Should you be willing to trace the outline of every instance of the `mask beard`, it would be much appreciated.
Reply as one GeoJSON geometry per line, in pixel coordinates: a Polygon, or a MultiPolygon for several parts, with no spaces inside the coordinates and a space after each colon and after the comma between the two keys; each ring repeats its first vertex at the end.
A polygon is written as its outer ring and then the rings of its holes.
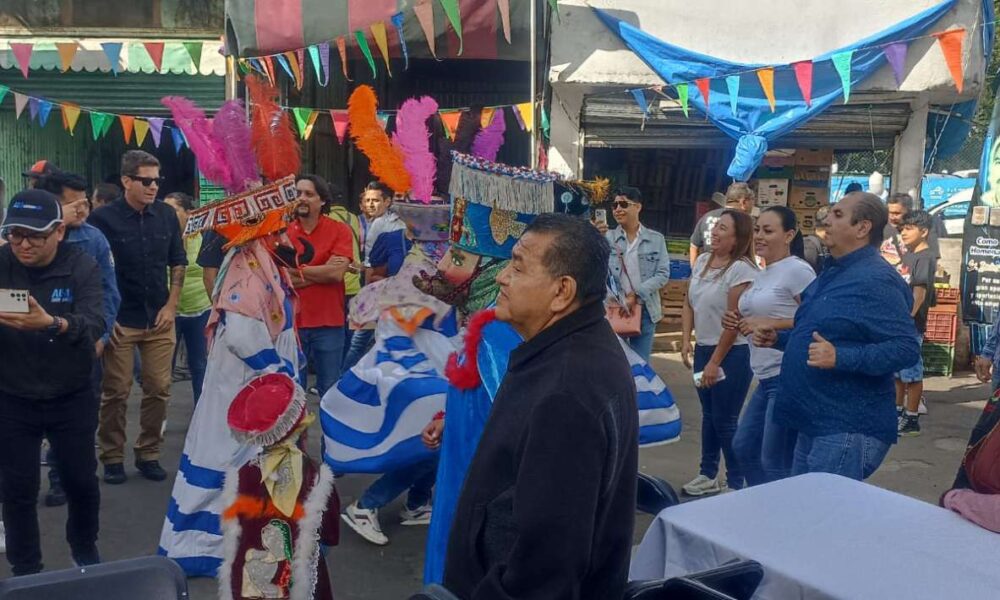
{"type": "Polygon", "coordinates": [[[419,274],[413,276],[413,284],[418,290],[454,307],[461,307],[468,298],[469,286],[464,284],[457,285],[447,280],[439,270],[430,275],[422,269],[419,274]]]}

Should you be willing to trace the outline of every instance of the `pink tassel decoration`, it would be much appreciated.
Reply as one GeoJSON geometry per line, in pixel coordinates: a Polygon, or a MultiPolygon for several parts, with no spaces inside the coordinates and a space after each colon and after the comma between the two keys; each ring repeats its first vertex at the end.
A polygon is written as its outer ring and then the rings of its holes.
{"type": "Polygon", "coordinates": [[[439,104],[432,98],[425,96],[420,98],[412,98],[405,101],[396,116],[396,130],[393,136],[393,144],[403,152],[404,164],[410,175],[412,197],[425,203],[431,202],[436,174],[436,159],[430,150],[430,133],[426,120],[437,112],[439,104]]]}
{"type": "Polygon", "coordinates": [[[494,113],[493,119],[490,124],[476,135],[472,144],[471,154],[477,157],[493,162],[495,162],[499,151],[504,142],[505,128],[506,128],[503,110],[498,109],[494,113]]]}
{"type": "Polygon", "coordinates": [[[162,104],[170,109],[176,125],[180,128],[197,160],[197,166],[205,178],[228,189],[232,186],[232,173],[226,159],[226,154],[222,143],[214,135],[212,125],[206,117],[204,112],[188,99],[183,97],[173,96],[161,99],[162,104]]]}
{"type": "Polygon", "coordinates": [[[224,103],[212,121],[212,130],[222,146],[225,158],[231,172],[231,186],[225,189],[230,195],[246,191],[259,181],[256,160],[252,147],[250,126],[247,121],[244,106],[240,100],[231,100],[224,103]]]}

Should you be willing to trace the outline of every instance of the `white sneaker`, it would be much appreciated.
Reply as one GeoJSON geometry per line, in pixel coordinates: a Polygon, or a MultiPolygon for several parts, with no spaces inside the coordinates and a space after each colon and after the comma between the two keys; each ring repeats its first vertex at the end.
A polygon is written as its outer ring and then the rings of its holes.
{"type": "Polygon", "coordinates": [[[684,493],[691,496],[700,496],[719,493],[722,489],[717,479],[711,479],[706,476],[699,474],[696,478],[682,487],[684,493]]]}
{"type": "Polygon", "coordinates": [[[0,553],[6,553],[6,548],[5,527],[3,521],[0,521],[0,553]]]}
{"type": "Polygon", "coordinates": [[[918,415],[924,415],[928,414],[928,409],[923,396],[921,396],[918,408],[918,415]]]}
{"type": "Polygon", "coordinates": [[[414,509],[405,508],[400,512],[401,524],[405,526],[410,526],[429,525],[432,517],[432,505],[428,503],[414,509]]]}
{"type": "Polygon", "coordinates": [[[378,545],[384,545],[388,544],[388,539],[382,532],[378,518],[377,510],[359,508],[357,502],[354,502],[345,509],[341,516],[344,522],[348,525],[357,533],[371,543],[378,545]]]}

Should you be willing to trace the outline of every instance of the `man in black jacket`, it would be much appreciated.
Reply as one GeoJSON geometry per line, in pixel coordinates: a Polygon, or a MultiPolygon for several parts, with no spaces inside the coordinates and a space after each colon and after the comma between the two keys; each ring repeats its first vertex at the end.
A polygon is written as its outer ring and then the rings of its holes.
{"type": "Polygon", "coordinates": [[[4,359],[0,363],[0,471],[7,539],[7,558],[16,576],[42,571],[37,510],[40,473],[40,446],[43,435],[50,441],[69,504],[66,534],[74,561],[80,566],[100,562],[96,545],[100,498],[93,445],[97,424],[98,403],[90,380],[96,344],[105,331],[102,281],[98,264],[78,248],[61,243],[65,234],[59,202],[50,192],[30,190],[14,195],[0,231],[8,244],[0,248],[0,289],[28,293],[28,312],[0,312],[0,348],[4,348],[4,359]]]}
{"type": "Polygon", "coordinates": [[[613,600],[621,597],[626,584],[634,520],[638,443],[636,391],[627,360],[605,315],[603,304],[610,251],[608,243],[588,222],[561,213],[538,216],[514,248],[511,262],[498,277],[497,318],[510,323],[526,341],[511,354],[509,365],[462,490],[448,544],[444,586],[464,600],[613,600]]]}

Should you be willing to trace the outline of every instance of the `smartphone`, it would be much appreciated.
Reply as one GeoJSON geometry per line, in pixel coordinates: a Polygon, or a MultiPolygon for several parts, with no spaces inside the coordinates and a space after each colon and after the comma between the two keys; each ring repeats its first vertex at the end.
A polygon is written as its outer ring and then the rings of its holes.
{"type": "MultiPolygon", "coordinates": [[[[699,371],[693,375],[694,382],[697,387],[701,387],[701,384],[703,375],[703,371],[699,371]]],[[[722,382],[725,378],[725,374],[722,368],[719,368],[719,373],[718,377],[717,382],[722,382]]]]}
{"type": "Polygon", "coordinates": [[[28,301],[29,294],[28,290],[0,289],[0,312],[15,313],[30,313],[28,301]]]}
{"type": "Polygon", "coordinates": [[[600,222],[607,225],[607,213],[606,209],[595,209],[594,212],[595,218],[595,222],[600,222]]]}

